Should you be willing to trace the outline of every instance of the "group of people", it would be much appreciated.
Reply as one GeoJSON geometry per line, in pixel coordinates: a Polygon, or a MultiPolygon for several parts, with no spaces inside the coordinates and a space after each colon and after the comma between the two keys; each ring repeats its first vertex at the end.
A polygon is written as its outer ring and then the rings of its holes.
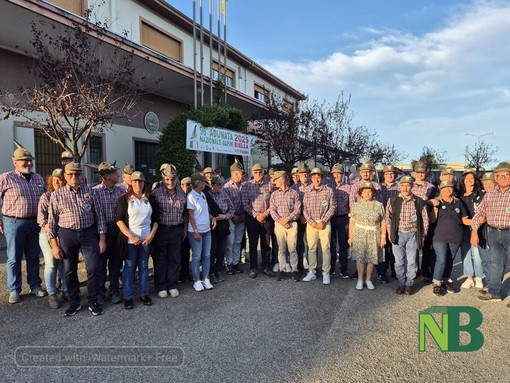
{"type": "Polygon", "coordinates": [[[398,280],[397,294],[412,295],[417,275],[432,283],[432,292],[438,296],[455,289],[450,278],[456,253],[461,252],[466,279],[461,288],[480,288],[482,302],[501,300],[501,285],[510,250],[510,163],[503,162],[480,180],[474,170],[466,170],[457,186],[452,169],[442,169],[439,187],[426,181],[427,173],[423,163],[415,162],[412,175],[404,175],[396,182],[400,170],[393,166],[384,166],[380,184],[371,161],[360,165],[358,178],[346,178],[342,164],[335,164],[328,175],[320,168],[309,169],[304,163],[288,172],[270,170],[267,175],[261,164],[252,165],[250,179],[237,158],[230,168],[231,177],[225,181],[210,168],[179,180],[175,165],[163,164],[160,169],[161,179],[150,188],[143,174],[128,164],[122,170],[122,180],[119,184],[119,169],[107,161],[98,165],[99,185],[87,186],[81,166],[65,151],[62,156],[62,168],[55,169],[46,181],[32,170],[34,158],[27,149],[19,148],[13,154],[14,170],[0,175],[0,195],[3,200],[1,228],[7,239],[7,271],[10,304],[19,302],[22,283],[21,262],[24,253],[27,264],[27,280],[33,295],[47,297],[51,308],[59,308],[63,301],[70,301],[64,315],[72,316],[81,309],[78,269],[79,255],[83,255],[87,276],[88,308],[93,315],[101,315],[106,297],[114,304],[123,302],[125,310],[134,308],[135,273],[138,269],[138,300],[146,306],[153,303],[149,293],[149,257],[153,258],[155,291],[160,299],[179,296],[178,282],[192,279],[194,291],[210,290],[228,274],[241,274],[240,261],[246,234],[248,238],[250,278],[257,278],[260,272],[279,281],[311,282],[321,277],[323,285],[329,285],[338,265],[339,278],[356,278],[356,290],[374,290],[373,275],[375,269],[381,282],[388,283],[388,271],[398,280]],[[45,261],[45,291],[39,274],[39,255],[42,251],[45,261]],[[354,274],[348,274],[349,251],[357,266],[354,274]],[[320,245],[322,263],[318,265],[320,245]]]}

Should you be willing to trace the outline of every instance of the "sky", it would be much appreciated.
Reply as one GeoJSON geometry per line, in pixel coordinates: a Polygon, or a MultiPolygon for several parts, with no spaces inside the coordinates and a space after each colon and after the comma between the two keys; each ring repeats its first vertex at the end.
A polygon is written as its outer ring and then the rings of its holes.
{"type": "MultiPolygon", "coordinates": [[[[404,160],[418,159],[424,145],[446,153],[449,160],[463,162],[466,145],[472,146],[479,139],[497,147],[497,161],[510,159],[510,7],[509,0],[361,0],[355,1],[333,0],[227,0],[227,42],[309,98],[332,103],[342,94],[351,97],[350,111],[355,115],[354,122],[376,132],[382,142],[393,144],[406,155],[404,160]]],[[[170,4],[191,17],[193,0],[169,0],[170,4]]],[[[204,7],[208,7],[209,1],[204,0],[204,7]]]]}

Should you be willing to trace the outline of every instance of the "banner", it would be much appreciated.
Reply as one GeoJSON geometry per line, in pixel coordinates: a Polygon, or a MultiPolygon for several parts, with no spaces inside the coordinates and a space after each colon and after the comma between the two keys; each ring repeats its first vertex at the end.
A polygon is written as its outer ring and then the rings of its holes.
{"type": "Polygon", "coordinates": [[[252,157],[253,149],[257,137],[250,135],[230,130],[213,127],[204,127],[199,123],[192,120],[187,120],[186,145],[186,149],[200,151],[245,156],[252,157]]]}

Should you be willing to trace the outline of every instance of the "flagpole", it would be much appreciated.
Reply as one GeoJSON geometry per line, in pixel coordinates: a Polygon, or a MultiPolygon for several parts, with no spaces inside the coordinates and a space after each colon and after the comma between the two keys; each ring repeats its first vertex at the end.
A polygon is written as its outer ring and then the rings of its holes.
{"type": "Polygon", "coordinates": [[[218,74],[218,84],[219,84],[221,72],[221,20],[221,1],[223,0],[217,0],[217,6],[218,4],[217,11],[217,18],[218,38],[218,49],[217,47],[218,53],[218,58],[217,62],[218,66],[217,70],[218,74]]]}
{"type": "Polygon", "coordinates": [[[203,50],[203,0],[200,0],[200,95],[201,99],[200,106],[204,106],[204,88],[203,75],[204,71],[203,66],[203,57],[204,59],[203,50]]]}
{"type": "Polygon", "coordinates": [[[224,0],[224,63],[225,83],[224,102],[226,106],[227,100],[227,87],[226,83],[227,67],[227,10],[228,0],[224,0]]]}
{"type": "Polygon", "coordinates": [[[210,71],[209,76],[210,80],[210,105],[214,104],[213,103],[213,92],[212,65],[213,61],[212,40],[213,40],[212,35],[213,37],[212,28],[213,30],[212,23],[213,1],[214,0],[209,0],[209,54],[209,65],[210,71]]]}
{"type": "Polygon", "coordinates": [[[196,63],[196,10],[196,0],[193,0],[193,70],[194,68],[193,75],[194,73],[193,80],[193,85],[194,105],[195,110],[197,107],[197,84],[196,63]]]}

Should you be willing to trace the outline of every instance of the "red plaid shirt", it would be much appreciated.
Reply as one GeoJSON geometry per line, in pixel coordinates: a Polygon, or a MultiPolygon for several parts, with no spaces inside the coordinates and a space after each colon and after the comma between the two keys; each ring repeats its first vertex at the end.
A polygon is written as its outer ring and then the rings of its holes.
{"type": "Polygon", "coordinates": [[[289,217],[289,221],[297,221],[301,214],[301,203],[298,192],[289,188],[284,191],[280,189],[275,190],[271,195],[270,202],[270,214],[274,221],[277,222],[284,218],[289,217]]]}
{"type": "Polygon", "coordinates": [[[104,213],[101,208],[99,198],[96,192],[90,186],[81,186],[76,190],[72,189],[68,184],[51,193],[48,217],[48,238],[57,238],[59,228],[63,228],[75,230],[81,230],[91,227],[95,222],[99,234],[106,234],[106,223],[104,213]]]}
{"type": "Polygon", "coordinates": [[[333,189],[335,201],[336,203],[336,207],[334,215],[336,216],[349,214],[350,211],[349,206],[349,200],[351,185],[343,183],[339,186],[335,185],[333,189]]]}
{"type": "Polygon", "coordinates": [[[310,224],[317,220],[321,220],[326,223],[329,222],[335,212],[336,206],[335,200],[333,194],[333,190],[329,187],[325,185],[321,185],[320,189],[315,189],[312,185],[305,193],[303,199],[303,214],[306,220],[310,224]]]}
{"type": "MultiPolygon", "coordinates": [[[[415,200],[414,196],[410,196],[412,197],[408,199],[403,198],[402,205],[399,217],[399,225],[398,230],[404,232],[411,231],[417,229],[417,216],[415,204],[415,200]]],[[[424,238],[427,234],[429,225],[428,213],[427,213],[426,204],[422,209],[421,215],[422,215],[422,235],[424,238]]],[[[385,218],[388,231],[391,226],[392,214],[392,207],[390,201],[388,200],[386,208],[385,218]]]]}
{"type": "Polygon", "coordinates": [[[212,190],[211,189],[210,194],[212,198],[216,203],[226,217],[227,219],[231,219],[234,214],[234,206],[227,193],[222,189],[219,193],[212,192],[212,190]]]}
{"type": "Polygon", "coordinates": [[[242,215],[244,212],[241,195],[241,191],[243,187],[244,183],[242,183],[238,186],[236,183],[230,180],[223,185],[222,190],[226,192],[230,199],[234,207],[234,215],[242,215]]]}
{"type": "Polygon", "coordinates": [[[116,209],[119,198],[125,193],[119,186],[115,185],[111,190],[105,185],[102,183],[93,187],[95,193],[98,195],[101,208],[103,210],[107,226],[108,225],[115,224],[116,220],[116,209]]]}
{"type": "Polygon", "coordinates": [[[480,225],[479,218],[486,217],[488,225],[497,228],[506,228],[510,227],[510,188],[503,192],[496,186],[488,191],[485,195],[482,201],[478,207],[472,220],[472,228],[477,230],[480,225]]]}
{"type": "Polygon", "coordinates": [[[159,223],[166,226],[173,226],[182,224],[187,222],[186,216],[187,218],[186,203],[187,205],[186,196],[182,190],[178,187],[174,190],[177,191],[172,195],[166,186],[162,185],[152,191],[151,195],[153,196],[159,207],[160,218],[159,223]]]}
{"type": "Polygon", "coordinates": [[[42,229],[48,222],[49,205],[51,194],[52,193],[48,191],[41,195],[38,206],[37,222],[42,229]]]}
{"type": "MultiPolygon", "coordinates": [[[[349,201],[350,208],[352,209],[352,208],[354,204],[362,199],[358,192],[361,184],[364,181],[360,179],[352,184],[351,187],[349,201]]],[[[376,191],[375,199],[381,202],[381,188],[380,184],[374,181],[370,181],[374,187],[376,191]]]]}
{"type": "Polygon", "coordinates": [[[275,189],[273,185],[265,180],[259,184],[253,180],[246,182],[241,190],[241,196],[244,209],[249,216],[255,217],[259,212],[269,216],[269,212],[270,198],[271,194],[275,189]]]}
{"type": "Polygon", "coordinates": [[[435,190],[436,189],[434,185],[426,181],[423,181],[425,182],[421,185],[414,183],[412,189],[412,193],[426,201],[430,199],[434,198],[435,190]]]}
{"type": "Polygon", "coordinates": [[[3,201],[2,214],[6,216],[21,218],[36,218],[38,213],[38,205],[40,197],[45,191],[45,185],[44,180],[38,173],[31,173],[29,183],[21,173],[14,171],[6,172],[0,175],[0,197],[3,201]]]}

